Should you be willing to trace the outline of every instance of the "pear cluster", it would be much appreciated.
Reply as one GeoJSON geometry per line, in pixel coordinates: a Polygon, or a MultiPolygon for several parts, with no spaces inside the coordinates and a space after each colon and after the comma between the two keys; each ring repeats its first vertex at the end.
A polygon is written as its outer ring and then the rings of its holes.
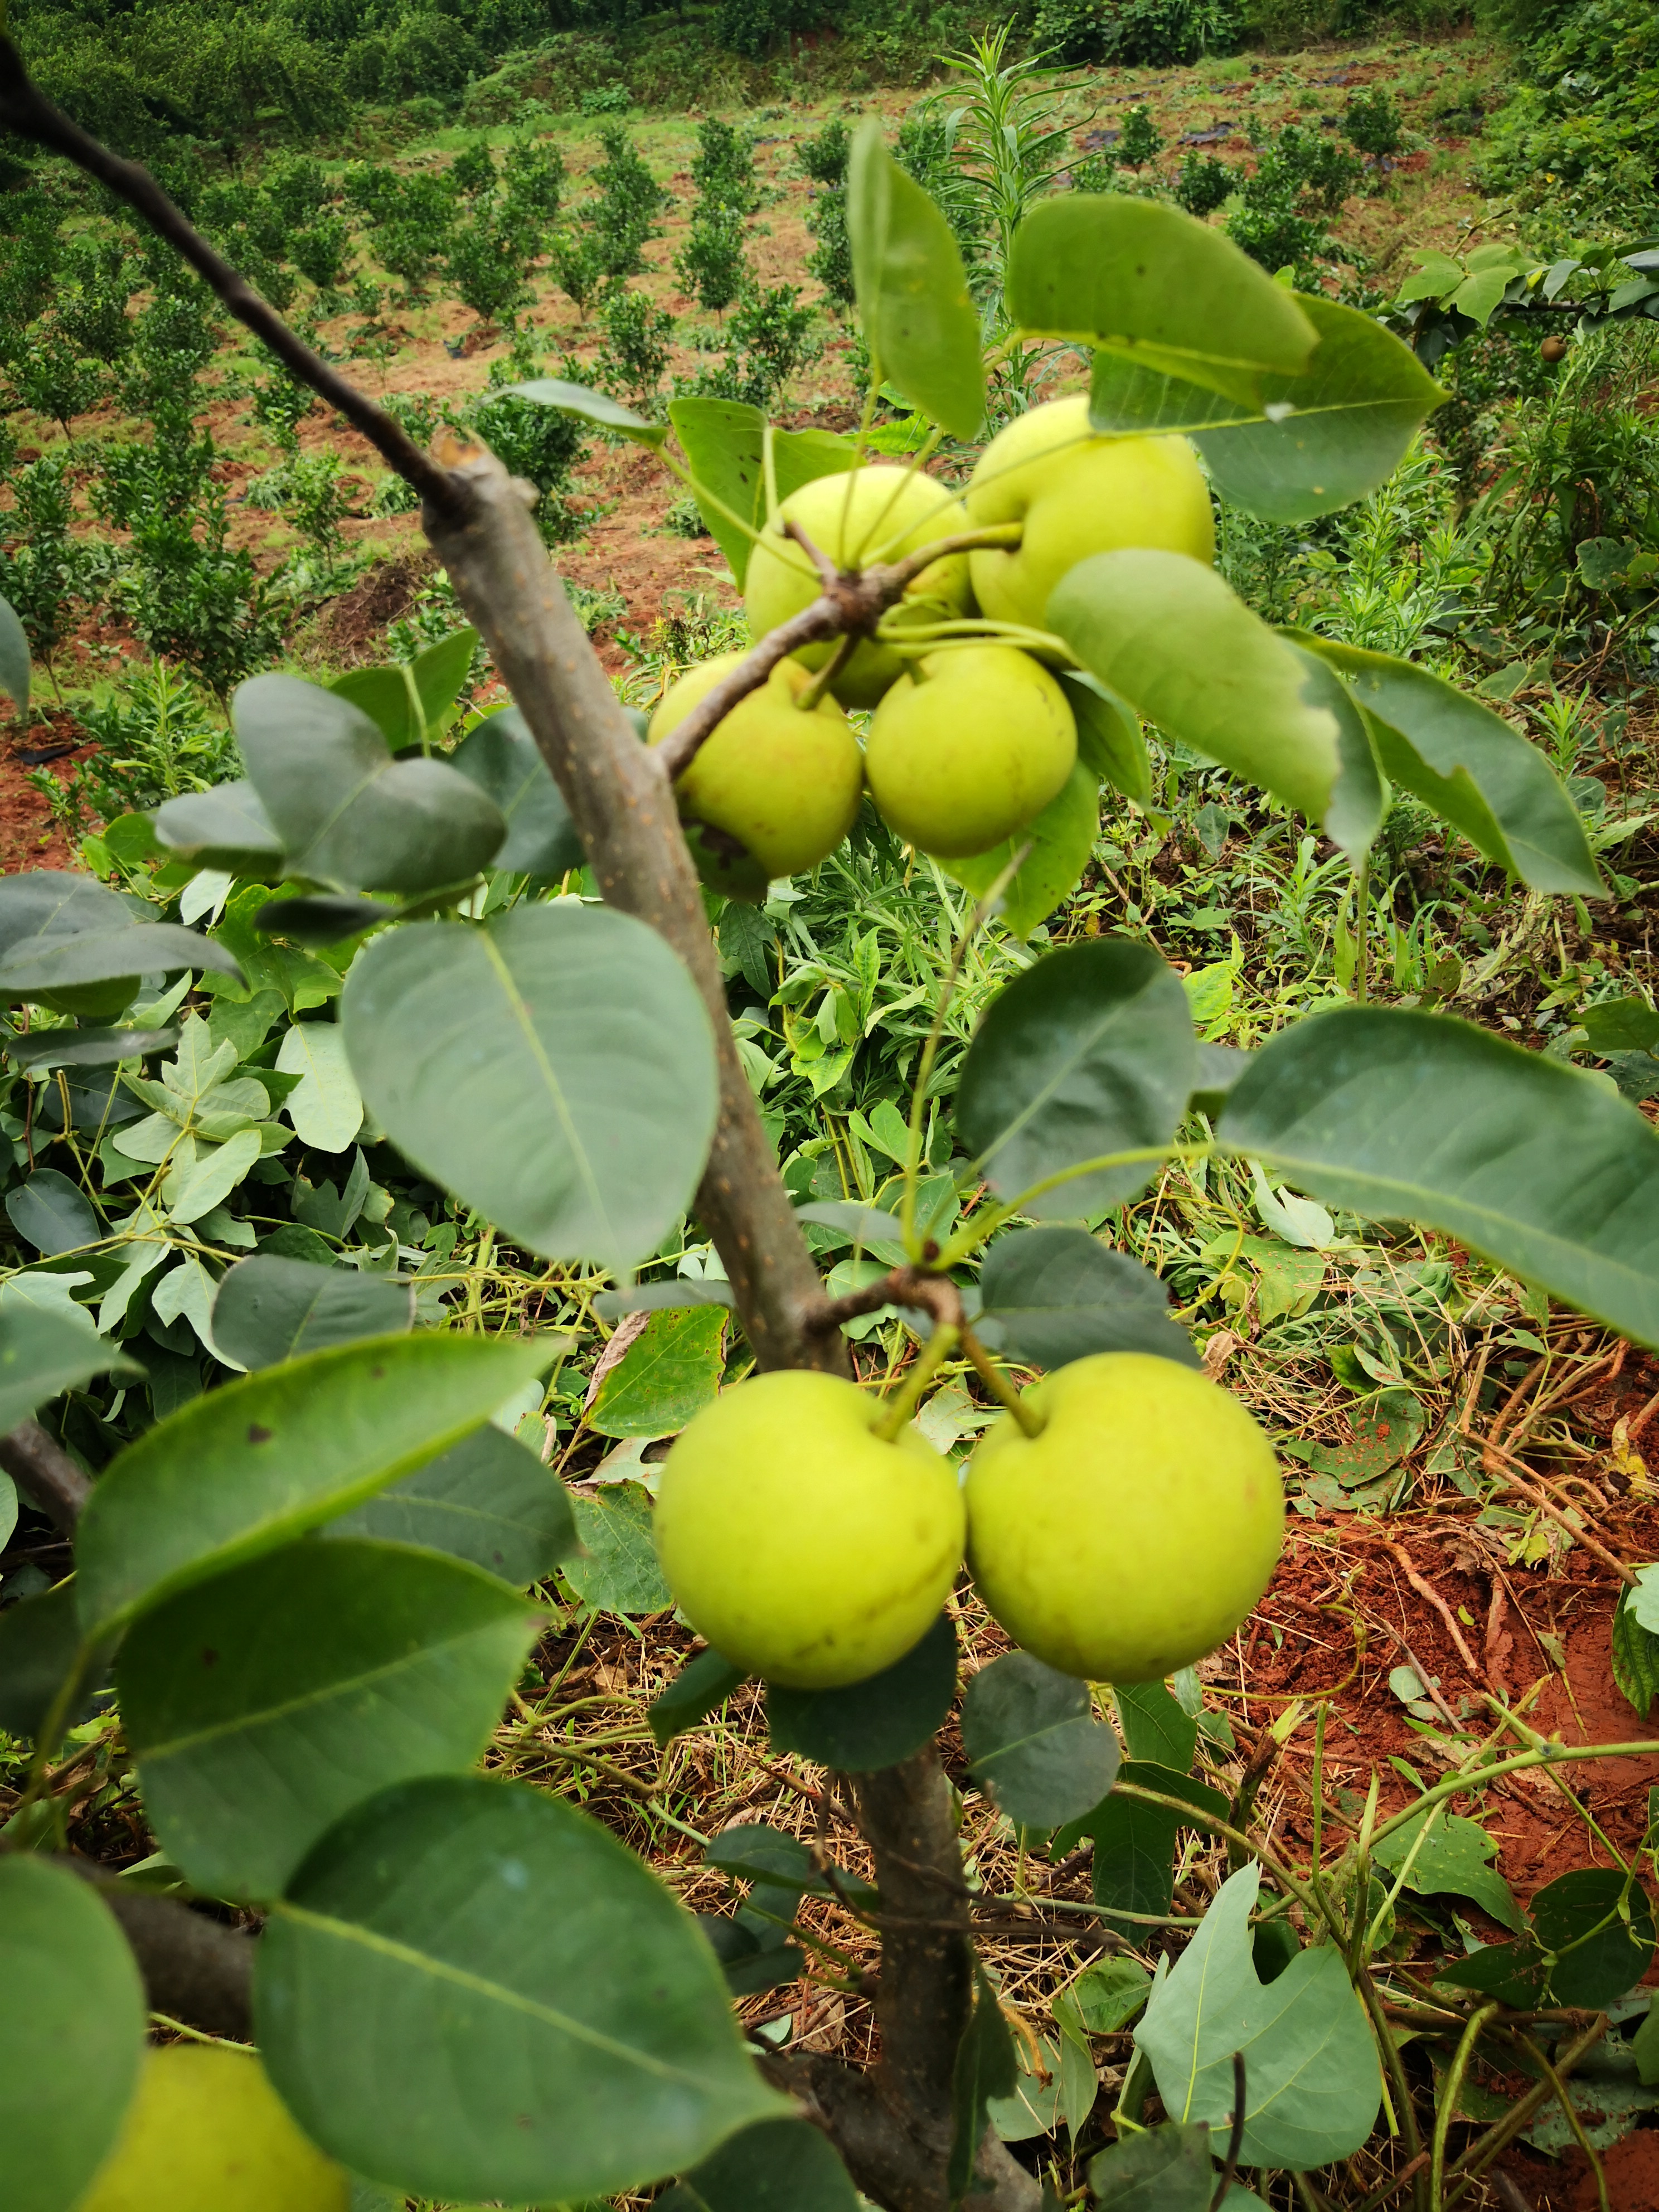
{"type": "Polygon", "coordinates": [[[1026,1393],[1027,1425],[1008,1413],[988,1431],[968,1463],[965,1480],[908,1424],[890,1441],[878,1432],[882,1403],[840,1377],[791,1370],[743,1381],[696,1415],[672,1449],[660,1482],[653,1529],[663,1572],[686,1619],[730,1661],[784,1686],[821,1691],[860,1681],[896,1662],[927,1633],[966,1563],[988,1609],[1018,1644],[1060,1672],[1121,1685],[1163,1679],[1218,1646],[1241,1623],[1265,1590],[1281,1547],[1284,1502],[1276,1459],[1264,1432],[1225,1389],[1189,1368],[1146,1354],[1091,1355],[1056,1370],[1026,1393]]]}
{"type": "MultiPolygon", "coordinates": [[[[1048,595],[1061,576],[1089,555],[1133,546],[1176,551],[1208,564],[1214,554],[1209,495],[1191,448],[1182,438],[1110,438],[1092,434],[1082,396],[1042,405],[1015,419],[987,446],[960,500],[927,474],[884,463],[813,479],[786,497],[751,550],[745,584],[745,614],[757,641],[810,605],[822,592],[821,575],[795,531],[844,573],[896,562],[941,546],[884,619],[881,639],[861,638],[848,654],[833,639],[804,646],[720,721],[675,785],[680,813],[703,880],[729,896],[758,901],[769,878],[810,867],[834,850],[852,827],[866,790],[893,832],[919,850],[949,860],[989,852],[1028,827],[1065,787],[1078,754],[1076,720],[1053,667],[1069,664],[1044,627],[1048,595]],[[963,550],[952,542],[990,528],[1013,526],[1009,543],[963,550]],[[847,709],[871,714],[862,746],[847,709]]],[[[665,693],[649,726],[649,742],[664,740],[742,656],[732,654],[693,668],[665,693]]]]}

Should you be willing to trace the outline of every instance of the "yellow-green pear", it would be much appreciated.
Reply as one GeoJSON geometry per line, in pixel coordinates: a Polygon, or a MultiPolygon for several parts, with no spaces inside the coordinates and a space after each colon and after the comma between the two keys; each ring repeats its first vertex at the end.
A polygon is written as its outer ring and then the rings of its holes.
{"type": "Polygon", "coordinates": [[[348,2212],[352,2191],[348,2175],[301,2134],[253,2053],[221,2045],[179,2045],[148,2049],[137,2089],[115,2146],[74,2212],[348,2212]]]}
{"type": "Polygon", "coordinates": [[[678,1603],[695,1628],[730,1661],[784,1686],[820,1690],[860,1680],[886,1668],[913,1648],[939,1614],[962,1561],[964,1520],[957,1471],[907,1424],[892,1443],[872,1433],[883,1406],[849,1381],[817,1371],[779,1370],[744,1380],[696,1415],[671,1449],[660,1481],[653,1527],[660,1565],[678,1603]]]}
{"type": "Polygon", "coordinates": [[[1266,1590],[1282,1544],[1283,1494],[1276,1459],[1267,1437],[1236,1398],[1194,1370],[1149,1355],[1125,1352],[1091,1356],[1060,1368],[1027,1392],[1024,1402],[1046,1420],[1040,1436],[1028,1437],[1010,1413],[987,1432],[970,1461],[966,1483],[969,1566],[984,1602],[1012,1638],[1052,1668],[1084,1679],[1127,1684],[1163,1679],[1218,1647],[1240,1624],[1266,1590]]]}
{"type": "Polygon", "coordinates": [[[1077,754],[1074,716],[1057,681],[1036,659],[1012,646],[976,643],[942,647],[911,664],[878,707],[868,733],[864,770],[878,809],[896,834],[923,851],[945,859],[988,852],[1035,818],[1066,784],[1077,754]]]}
{"type": "MultiPolygon", "coordinates": [[[[811,481],[786,498],[751,550],[745,580],[745,605],[751,635],[758,640],[806,606],[822,592],[818,573],[800,546],[783,532],[782,520],[792,519],[841,569],[895,562],[969,526],[962,504],[930,476],[889,465],[877,465],[811,481]]],[[[921,623],[960,617],[972,608],[966,555],[945,556],[922,571],[887,620],[921,623]]],[[[904,665],[896,653],[866,639],[859,644],[833,684],[835,696],[848,707],[874,706],[904,665]]],[[[796,657],[808,669],[823,666],[838,641],[803,647],[796,657]]]]}
{"type": "Polygon", "coordinates": [[[969,556],[973,586],[982,612],[994,619],[1044,629],[1048,596],[1065,573],[1091,555],[1132,546],[1179,552],[1207,564],[1213,559],[1213,527],[1208,489],[1190,445],[1182,436],[1108,438],[1090,432],[1087,397],[1080,395],[1042,404],[1012,420],[987,447],[974,471],[963,500],[973,526],[1017,522],[1024,527],[1018,547],[976,549],[969,556]]]}
{"type": "MultiPolygon", "coordinates": [[[[720,720],[675,785],[677,802],[705,880],[731,896],[763,898],[768,881],[814,866],[842,841],[856,817],[863,789],[862,755],[840,706],[828,697],[804,711],[798,702],[812,679],[806,668],[787,659],[720,720]]],[[[659,744],[744,655],[731,653],[689,670],[665,695],[649,724],[648,742],[659,744]]]]}

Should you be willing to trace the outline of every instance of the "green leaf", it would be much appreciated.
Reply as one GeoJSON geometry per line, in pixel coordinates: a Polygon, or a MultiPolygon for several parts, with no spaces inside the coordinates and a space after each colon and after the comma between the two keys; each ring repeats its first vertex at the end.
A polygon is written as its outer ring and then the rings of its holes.
{"type": "Polygon", "coordinates": [[[345,1151],[356,1137],[363,1120],[363,1103],[348,1060],[344,1032],[337,1023],[325,1021],[295,1022],[284,1033],[276,1059],[277,1071],[301,1078],[283,1103],[283,1110],[303,1144],[312,1150],[337,1153],[345,1151]]]}
{"type": "Polygon", "coordinates": [[[1061,791],[1024,829],[986,854],[945,861],[945,872],[978,897],[984,897],[1018,851],[1030,848],[1002,892],[998,912],[1012,936],[1023,941],[1075,888],[1092,854],[1100,825],[1097,775],[1079,759],[1075,763],[1061,791]]]}
{"type": "Polygon", "coordinates": [[[520,908],[478,926],[436,922],[404,927],[374,939],[355,960],[343,997],[343,1018],[350,1059],[367,1104],[410,1162],[495,1221],[505,1234],[542,1255],[626,1267],[655,1248],[688,1206],[714,1126],[717,1079],[709,1018],[684,965],[656,933],[634,917],[570,899],[520,908]]]}
{"type": "MultiPolygon", "coordinates": [[[[1187,998],[1175,973],[1151,949],[1121,939],[1103,937],[1046,957],[1014,980],[993,1002],[967,1054],[957,1100],[957,1125],[965,1148],[1000,1194],[1012,1197],[1062,1171],[1116,1152],[1172,1143],[1194,1082],[1195,1047],[1187,998]]],[[[1021,1208],[1035,1214],[1094,1215],[1141,1191],[1157,1175],[1156,1163],[1136,1163],[1073,1178],[1021,1208]]]]}
{"type": "Polygon", "coordinates": [[[96,1028],[56,1029],[7,1039],[5,1053],[20,1067],[30,1070],[62,1067],[104,1066],[155,1053],[177,1046],[179,1031],[175,1029],[96,1028]]]}
{"type": "Polygon", "coordinates": [[[411,697],[410,673],[404,664],[356,667],[331,680],[325,688],[362,712],[375,726],[393,750],[421,744],[424,731],[417,702],[411,697]]]}
{"type": "Polygon", "coordinates": [[[0,596],[0,684],[12,699],[20,717],[27,716],[31,684],[31,658],[26,633],[11,604],[0,596]]]}
{"type": "Polygon", "coordinates": [[[857,2212],[861,2201],[842,2162],[821,2130],[800,2118],[766,2119],[734,2136],[655,2202],[663,2212],[857,2212]]]}
{"type": "Polygon", "coordinates": [[[483,792],[499,809],[507,825],[507,840],[490,862],[495,870],[526,873],[538,880],[556,881],[585,864],[586,852],[568,806],[519,708],[510,707],[488,715],[469,732],[450,756],[451,765],[483,792]]]}
{"type": "Polygon", "coordinates": [[[763,455],[765,418],[761,410],[739,401],[712,398],[687,398],[671,400],[667,412],[697,487],[712,495],[698,499],[699,513],[729,565],[739,592],[744,588],[752,539],[734,517],[758,529],[764,504],[763,455]]]}
{"type": "Polygon", "coordinates": [[[658,1564],[651,1526],[651,1504],[648,1493],[638,1484],[623,1482],[591,1497],[576,1496],[571,1500],[582,1553],[566,1561],[562,1571],[579,1596],[595,1611],[643,1617],[671,1607],[674,1601],[658,1564]]]}
{"type": "Polygon", "coordinates": [[[578,1542],[570,1501],[562,1484],[526,1445],[492,1424],[485,1424],[447,1450],[330,1525],[323,1533],[329,1537],[367,1537],[414,1545],[471,1562],[517,1589],[540,1581],[578,1542]]]}
{"type": "Polygon", "coordinates": [[[654,449],[664,445],[669,434],[665,426],[653,424],[604,393],[562,380],[536,379],[502,387],[501,397],[514,396],[568,413],[629,438],[632,441],[654,449]]]}
{"type": "Polygon", "coordinates": [[[1226,2126],[1234,2104],[1233,2054],[1242,2051],[1246,2069],[1246,2117],[1240,2163],[1307,2170],[1349,2155],[1364,2142],[1375,2122],[1381,2098],[1381,2077],[1368,2020],[1338,1950],[1328,1945],[1302,1951],[1270,1985],[1261,1984],[1252,1960],[1249,1917],[1257,1901],[1261,1868],[1252,1862],[1227,1879],[1173,1970],[1152,1995],[1134,2040],[1150,2063],[1167,2113],[1178,2123],[1206,2122],[1217,2131],[1226,2126]]]}
{"type": "Polygon", "coordinates": [[[735,1305],[735,1295],[728,1280],[714,1278],[666,1279],[599,1293],[593,1300],[593,1310],[599,1317],[612,1322],[632,1312],[654,1313],[697,1306],[717,1306],[731,1309],[735,1305]]]}
{"type": "Polygon", "coordinates": [[[1200,1362],[1189,1336],[1169,1315],[1167,1291],[1152,1271],[1076,1227],[1054,1225],[1006,1234],[989,1248],[981,1275],[981,1308],[973,1322],[974,1331],[988,1346],[1040,1367],[1053,1368],[1098,1352],[1143,1351],[1195,1367],[1200,1362]]]}
{"type": "Polygon", "coordinates": [[[237,738],[249,775],[286,849],[289,872],[348,891],[385,890],[414,895],[465,880],[487,864],[505,841],[506,823],[495,802],[445,762],[429,757],[395,759],[380,730],[366,714],[335,693],[284,674],[255,677],[238,688],[232,703],[237,738]]]}
{"type": "Polygon", "coordinates": [[[428,738],[440,737],[453,721],[479,639],[477,631],[470,625],[464,625],[424,647],[416,655],[410,672],[428,738]]]}
{"type": "Polygon", "coordinates": [[[1581,1073],[1508,1044],[1462,1021],[1400,1010],[1351,1009],[1315,1018],[1283,1031],[1254,1054],[1217,1123],[1227,1147],[1266,1160],[1313,1198],[1374,1220],[1402,1219],[1445,1231],[1517,1275],[1645,1344],[1659,1344],[1659,1138],[1636,1109],[1581,1073]]]}
{"type": "Polygon", "coordinates": [[[1521,1942],[1477,1947],[1474,1952],[1439,1972],[1435,1978],[1458,1989],[1474,1990],[1516,2009],[1528,2009],[1543,2001],[1544,1963],[1536,1945],[1528,1939],[1521,1942]]]}
{"type": "Polygon", "coordinates": [[[1060,2124],[1065,2061],[1060,2043],[1045,2036],[1030,2045],[1022,2040],[1018,2050],[1018,2077],[1012,2095],[988,2101],[988,2118],[997,2136],[1005,2142],[1025,2142],[1053,2133],[1060,2124]]]}
{"type": "Polygon", "coordinates": [[[1639,1984],[1653,1961],[1656,1928],[1651,1904],[1639,1883],[1632,1883],[1626,1899],[1626,1876],[1617,1869],[1581,1867],[1555,1879],[1533,1895],[1530,1910],[1535,1937],[1548,1959],[1548,1986],[1554,2003],[1601,2011],[1639,1984]]]}
{"type": "Polygon", "coordinates": [[[1018,2083],[1018,2057],[1012,2036],[994,1990],[976,1956],[973,1963],[975,2002],[955,2057],[952,2085],[952,2141],[946,2173],[951,2204],[958,2205],[969,2191],[979,2145],[985,2130],[989,2105],[998,2100],[1013,2096],[1018,2083]]]}
{"type": "MultiPolygon", "coordinates": [[[[81,1650],[73,1583],[66,1582],[20,1600],[0,1611],[0,1729],[21,1739],[36,1738],[72,1673],[80,1668],[81,1650]]],[[[86,1717],[90,1701],[108,1680],[107,1666],[94,1662],[82,1669],[82,1686],[77,1703],[63,1717],[62,1727],[75,1726],[86,1717]]]]}
{"type": "Polygon", "coordinates": [[[1071,569],[1051,593],[1046,619],[1085,668],[1111,691],[1173,737],[1322,823],[1333,800],[1343,764],[1339,718],[1330,704],[1310,694],[1310,672],[1292,648],[1237,599],[1218,573],[1181,554],[1144,548],[1093,555],[1071,569]]]}
{"type": "Polygon", "coordinates": [[[837,1771],[866,1773],[896,1765],[923,1747],[945,1723],[954,1701],[957,1672],[957,1646],[954,1626],[948,1614],[940,1617],[909,1653],[879,1673],[847,1687],[817,1692],[792,1690],[768,1683],[766,1709],[771,1746],[837,1771]]]}
{"type": "Polygon", "coordinates": [[[1089,2187],[1101,2212],[1208,2212],[1216,2185],[1208,2124],[1170,2124],[1122,2137],[1093,2159],[1089,2168],[1089,2187]]]}
{"type": "MultiPolygon", "coordinates": [[[[1054,1839],[1054,1850],[1069,1850],[1079,1835],[1094,1837],[1091,1878],[1095,1902],[1109,1911],[1168,1915],[1172,1905],[1174,1853],[1177,1835],[1186,1823],[1178,1812],[1127,1796],[1115,1788],[1093,1811],[1054,1839]]],[[[1180,1771],[1150,1761],[1129,1759],[1120,1768],[1116,1780],[1173,1797],[1218,1818],[1226,1818],[1228,1799],[1180,1771]]]]}
{"type": "Polygon", "coordinates": [[[264,874],[281,868],[283,859],[283,843],[252,782],[241,778],[202,792],[190,793],[166,802],[152,816],[156,841],[173,856],[239,873],[264,874]]]}
{"type": "Polygon", "coordinates": [[[287,938],[302,945],[325,946],[337,945],[399,918],[400,909],[384,902],[346,894],[321,894],[295,896],[263,904],[254,919],[256,927],[265,935],[287,938]]]}
{"type": "Polygon", "coordinates": [[[466,1435],[514,1390],[541,1372],[550,1355],[535,1339],[431,1334],[341,1346],[229,1383],[187,1405],[120,1452],[102,1475],[81,1516],[76,1545],[78,1606],[84,1634],[112,1632],[176,1591],[287,1543],[361,1502],[466,1435]]]}
{"type": "Polygon", "coordinates": [[[88,877],[62,871],[36,870],[0,877],[0,953],[8,953],[30,937],[58,939],[82,933],[113,930],[136,921],[133,907],[125,898],[88,877]]]}
{"type": "Polygon", "coordinates": [[[615,1437],[658,1438],[678,1433],[700,1409],[715,1401],[724,1368],[725,1304],[700,1303],[694,1305],[653,1312],[641,1333],[604,1376],[585,1419],[598,1433],[615,1437]]]}
{"type": "Polygon", "coordinates": [[[960,1729],[971,1769],[981,1789],[989,1789],[1000,1809],[1018,1826],[1047,1830],[1079,1817],[1097,1804],[1110,1788],[1120,1762],[1117,1742],[1110,1729],[1095,1717],[1089,1686],[1049,1668],[1027,1652],[1015,1650],[982,1667],[970,1678],[963,1702],[960,1729]]]}
{"type": "MultiPolygon", "coordinates": [[[[1626,1051],[1659,1053],[1659,1015],[1641,998],[1622,997],[1582,1008],[1577,1018],[1589,1050],[1602,1057],[1626,1051]]],[[[16,1058],[18,1047],[9,1044],[6,1049],[16,1058]]]]}
{"type": "Polygon", "coordinates": [[[15,943],[0,963],[0,1000],[36,1000],[94,983],[116,982],[152,974],[172,975],[185,970],[222,973],[241,981],[241,971],[231,953],[222,945],[180,925],[128,920],[115,927],[81,930],[71,935],[26,938],[15,943]]]}
{"type": "Polygon", "coordinates": [[[1198,1725],[1162,1682],[1115,1686],[1113,1693],[1127,1755],[1132,1761],[1152,1762],[1182,1775],[1189,1771],[1196,1752],[1198,1725]]]}
{"type": "Polygon", "coordinates": [[[623,2192],[696,2162],[738,2127],[781,2111],[743,2049],[717,1963],[685,1914],[635,1856],[597,1823],[544,1791],[478,1777],[428,1778],[392,1788],[345,1817],[315,1849],[269,1921],[255,1967],[256,2038],[276,2087],[308,2134],[349,2167],[387,2177],[416,2195],[524,2203],[623,2192]]]}
{"type": "Polygon", "coordinates": [[[1298,633],[1297,641],[1352,679],[1353,692],[1371,721],[1382,772],[1435,809],[1486,856],[1536,890],[1601,897],[1607,890],[1576,808],[1541,751],[1488,708],[1413,664],[1298,633]]]}
{"type": "Polygon", "coordinates": [[[744,1670],[730,1663],[717,1651],[708,1647],[690,1661],[669,1685],[648,1706],[647,1717],[659,1749],[699,1724],[748,1678],[744,1670]]]}
{"type": "Polygon", "coordinates": [[[283,1257],[262,1253],[233,1266],[221,1282],[212,1312],[215,1340],[246,1369],[256,1370],[357,1339],[406,1331],[414,1326],[413,1290],[408,1285],[345,1267],[319,1267],[283,1257]]]}
{"type": "Polygon", "coordinates": [[[319,1836],[342,1814],[378,1789],[422,1774],[470,1766],[482,1753],[536,1632],[537,1616],[493,1577],[452,1560],[389,1544],[303,1541],[196,1585],[148,1613],[129,1634],[116,1667],[126,1740],[137,1761],[147,1816],[162,1847],[194,1887],[217,1897],[262,1901],[279,1893],[319,1836]]]}
{"type": "Polygon", "coordinates": [[[875,366],[872,374],[889,381],[909,403],[960,440],[975,439],[984,423],[985,394],[980,319],[972,302],[955,236],[936,204],[886,153],[879,118],[870,115],[856,129],[848,165],[846,205],[860,321],[875,366]]]}
{"type": "Polygon", "coordinates": [[[1066,669],[1056,672],[1077,723],[1079,763],[1144,809],[1151,806],[1152,797],[1151,765],[1140,720],[1121,701],[1109,695],[1097,678],[1083,671],[1066,669]]]}
{"type": "Polygon", "coordinates": [[[225,1142],[199,1154],[193,1167],[183,1173],[181,1182],[167,1209],[169,1221],[183,1226],[198,1220],[224,1202],[261,1156],[262,1140],[258,1128],[246,1128],[232,1134],[225,1142]]]}
{"type": "Polygon", "coordinates": [[[56,1169],[38,1169],[26,1181],[6,1193],[5,1211],[19,1236],[45,1257],[52,1257],[94,1245],[103,1237],[94,1210],[79,1186],[56,1169]]]}
{"type": "Polygon", "coordinates": [[[1142,2008],[1152,1987],[1152,1978],[1135,1959],[1122,1954],[1109,1956],[1085,1968],[1069,1990],[1082,2024],[1091,2034],[1111,2035],[1129,2022],[1142,2008]]]}
{"type": "Polygon", "coordinates": [[[1488,1863],[1497,1855],[1498,1845],[1474,1820],[1448,1814],[1442,1807],[1408,1822],[1383,1838],[1373,1849],[1374,1862],[1397,1875],[1410,1856],[1412,1863],[1404,1887],[1418,1894],[1454,1894],[1471,1899],[1489,1917],[1517,1933],[1523,1932],[1526,1922],[1506,1881],[1488,1863]]]}
{"type": "Polygon", "coordinates": [[[1185,433],[1194,437],[1218,489],[1231,503],[1279,522],[1310,519],[1348,504],[1385,482],[1408,449],[1423,420],[1446,398],[1410,348],[1368,314],[1316,295],[1297,295],[1294,302],[1318,333],[1318,344],[1302,374],[1262,374],[1253,401],[1242,387],[1234,398],[1117,353],[1097,353],[1091,392],[1091,422],[1097,430],[1132,434],[1185,433]]]}
{"type": "MultiPolygon", "coordinates": [[[[1641,1719],[1646,1720],[1655,1696],[1659,1694],[1659,1635],[1647,1628],[1637,1616],[1632,1601],[1633,1594],[1627,1588],[1622,1591],[1612,1623],[1612,1670],[1616,1685],[1641,1719]]],[[[1653,1571],[1650,1569],[1642,1571],[1644,1578],[1653,1571]]]]}
{"type": "Polygon", "coordinates": [[[1266,373],[1294,375],[1309,364],[1319,336],[1301,304],[1220,232],[1164,204],[1126,195],[1096,196],[1072,192],[1042,201],[1025,216],[1016,234],[1007,272],[1008,313],[1029,336],[1060,339],[1120,355],[1152,373],[1181,377],[1255,405],[1266,373]]]}
{"type": "Polygon", "coordinates": [[[115,2142],[137,2083],[145,2047],[146,2001],[137,1964],[117,1923],[89,1884],[37,1856],[16,1851],[0,1858],[0,1984],[7,1996],[0,2017],[0,2141],[5,2144],[5,2212],[70,2212],[115,2142]]]}

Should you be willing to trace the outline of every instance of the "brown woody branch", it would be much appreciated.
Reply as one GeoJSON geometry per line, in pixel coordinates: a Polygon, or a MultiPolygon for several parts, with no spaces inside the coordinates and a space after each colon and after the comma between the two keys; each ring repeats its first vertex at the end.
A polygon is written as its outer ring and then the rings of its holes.
{"type": "Polygon", "coordinates": [[[194,1911],[176,1899],[133,1889],[85,1860],[70,1855],[53,1861],[93,1884],[121,1927],[139,1967],[149,2008],[215,2035],[244,2042],[252,2039],[252,1984],[257,1937],[194,1911]]]}
{"type": "Polygon", "coordinates": [[[91,1481],[41,1425],[30,1418],[0,1437],[0,1466],[29,1501],[44,1511],[65,1534],[71,1533],[92,1488],[91,1481]]]}

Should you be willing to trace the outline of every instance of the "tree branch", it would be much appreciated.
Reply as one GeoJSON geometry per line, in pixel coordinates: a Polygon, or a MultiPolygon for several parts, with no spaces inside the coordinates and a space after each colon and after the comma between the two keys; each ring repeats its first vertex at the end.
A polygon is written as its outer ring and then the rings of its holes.
{"type": "Polygon", "coordinates": [[[0,1466],[32,1504],[46,1512],[64,1534],[71,1534],[93,1485],[60,1446],[39,1423],[30,1418],[0,1437],[0,1466]]]}
{"type": "Polygon", "coordinates": [[[70,1855],[53,1861],[93,1884],[123,1929],[143,1978],[149,2008],[212,2034],[241,2041],[252,2040],[252,1976],[257,1937],[196,1911],[176,1899],[134,1889],[85,1860],[70,1855]]]}

